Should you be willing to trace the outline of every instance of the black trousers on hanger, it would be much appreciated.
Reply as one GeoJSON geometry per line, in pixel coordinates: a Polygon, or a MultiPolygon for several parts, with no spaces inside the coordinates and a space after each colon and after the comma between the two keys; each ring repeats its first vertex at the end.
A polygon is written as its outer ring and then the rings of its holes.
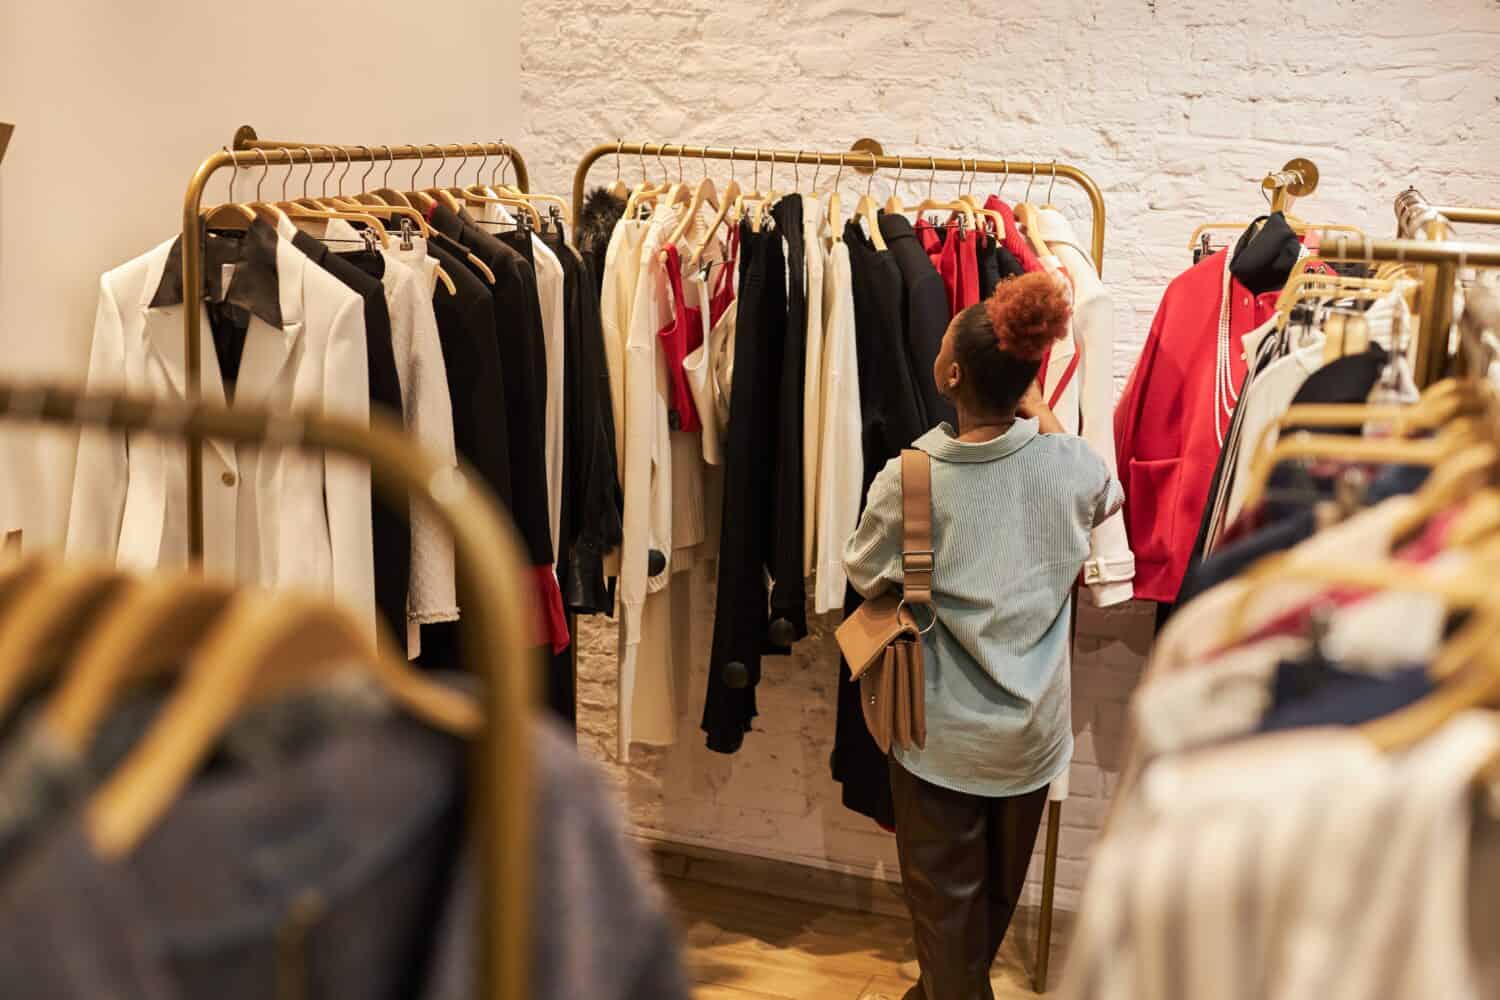
{"type": "Polygon", "coordinates": [[[920,984],[907,994],[907,1000],[995,1000],[988,976],[1019,901],[1047,798],[1047,787],[1016,797],[990,798],[949,790],[922,780],[893,760],[889,762],[903,890],[912,919],[921,977],[920,984]]]}

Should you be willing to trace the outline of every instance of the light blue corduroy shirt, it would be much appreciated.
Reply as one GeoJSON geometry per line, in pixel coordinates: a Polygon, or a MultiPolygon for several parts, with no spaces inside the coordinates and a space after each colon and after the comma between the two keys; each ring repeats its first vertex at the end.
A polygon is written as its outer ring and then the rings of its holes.
{"type": "MultiPolygon", "coordinates": [[[[919,438],[914,445],[932,457],[935,627],[924,638],[927,734],[925,749],[895,749],[894,756],[908,771],[933,784],[971,794],[999,797],[1023,794],[1049,784],[1069,766],[1073,745],[1066,650],[1069,639],[1069,595],[1089,552],[1090,530],[1123,505],[1123,489],[1082,438],[1065,434],[1041,435],[1036,420],[1018,420],[1005,434],[984,443],[960,442],[946,423],[919,438]]],[[[899,458],[891,460],[873,481],[860,525],[845,547],[845,562],[852,585],[867,598],[901,585],[902,496],[899,458]]],[[[915,613],[926,622],[926,609],[915,613]]]]}

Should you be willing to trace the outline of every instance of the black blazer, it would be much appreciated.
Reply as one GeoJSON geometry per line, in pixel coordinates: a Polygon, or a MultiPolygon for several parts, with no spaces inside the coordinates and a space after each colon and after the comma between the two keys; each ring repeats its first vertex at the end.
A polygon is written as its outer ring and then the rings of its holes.
{"type": "Polygon", "coordinates": [[[904,215],[881,213],[879,221],[881,233],[901,273],[903,293],[903,324],[910,363],[917,376],[924,431],[945,421],[956,425],[956,413],[950,403],[938,394],[932,375],[943,337],[950,319],[946,286],[916,236],[911,222],[904,215]]]}
{"type": "MultiPolygon", "coordinates": [[[[404,420],[399,376],[394,355],[388,309],[381,280],[330,249],[318,239],[300,231],[291,239],[294,246],[321,268],[361,296],[364,308],[370,402],[374,408],[382,408],[399,423],[404,420]]],[[[398,637],[405,639],[411,551],[409,509],[393,507],[372,487],[372,533],[376,605],[398,637]]],[[[383,269],[383,259],[374,254],[383,269]]]]}
{"type": "Polygon", "coordinates": [[[803,554],[805,523],[804,498],[803,437],[807,331],[805,236],[802,196],[794,194],[781,198],[772,211],[775,227],[785,245],[786,282],[784,340],[772,349],[780,353],[772,362],[779,371],[778,413],[776,422],[775,485],[769,570],[774,582],[771,594],[771,621],[766,652],[788,653],[790,645],[808,634],[803,554]]]}
{"type": "Polygon", "coordinates": [[[781,372],[777,360],[786,335],[786,287],[782,238],[778,232],[757,233],[741,222],[741,270],[734,355],[734,384],[724,462],[723,533],[718,565],[718,581],[709,676],[701,724],[710,751],[736,753],[757,712],[755,695],[769,623],[766,571],[771,553],[772,510],[775,491],[775,435],[781,372]]]}
{"type": "Polygon", "coordinates": [[[544,341],[534,273],[519,253],[440,203],[433,211],[430,222],[437,231],[475,254],[495,275],[495,286],[490,289],[504,385],[512,490],[511,511],[533,566],[554,566],[549,517],[544,438],[546,391],[544,341]]]}
{"type": "Polygon", "coordinates": [[[612,612],[613,601],[603,573],[603,556],[622,540],[622,500],[616,472],[612,406],[596,282],[586,262],[567,244],[559,232],[541,237],[562,263],[565,279],[564,468],[558,575],[565,605],[571,611],[588,614],[612,612]]]}

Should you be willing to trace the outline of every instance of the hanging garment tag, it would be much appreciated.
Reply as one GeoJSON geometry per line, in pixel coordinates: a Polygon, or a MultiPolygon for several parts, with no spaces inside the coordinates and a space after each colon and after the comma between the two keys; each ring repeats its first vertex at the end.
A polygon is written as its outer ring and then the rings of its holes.
{"type": "Polygon", "coordinates": [[[225,263],[221,265],[220,282],[217,299],[221,301],[227,299],[235,271],[236,265],[232,263],[225,263]]]}

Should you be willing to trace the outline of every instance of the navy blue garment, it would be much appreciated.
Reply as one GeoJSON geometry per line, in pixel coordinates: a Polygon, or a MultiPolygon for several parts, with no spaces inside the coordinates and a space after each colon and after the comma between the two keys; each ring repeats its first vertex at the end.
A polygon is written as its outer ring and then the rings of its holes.
{"type": "Polygon", "coordinates": [[[1304,507],[1246,537],[1220,548],[1189,569],[1180,588],[1177,604],[1181,605],[1209,589],[1238,575],[1261,558],[1286,551],[1312,536],[1318,526],[1316,516],[1312,507],[1304,507]]]}
{"type": "Polygon", "coordinates": [[[1388,715],[1409,705],[1431,693],[1434,688],[1425,665],[1418,665],[1383,674],[1353,673],[1317,660],[1309,662],[1284,662],[1278,666],[1273,684],[1272,706],[1261,719],[1258,732],[1269,732],[1328,725],[1354,726],[1388,715]]]}

